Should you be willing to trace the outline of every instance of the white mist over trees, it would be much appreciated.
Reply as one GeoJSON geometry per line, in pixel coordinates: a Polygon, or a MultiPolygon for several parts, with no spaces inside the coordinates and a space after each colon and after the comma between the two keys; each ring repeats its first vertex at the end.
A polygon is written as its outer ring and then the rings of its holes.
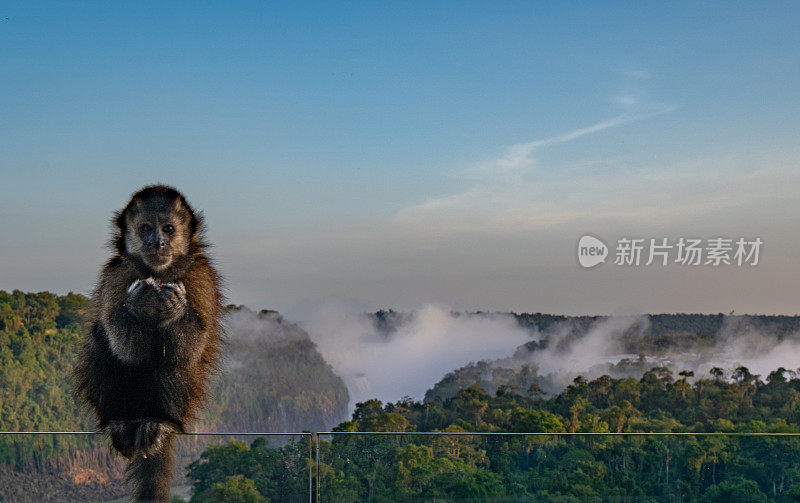
{"type": "Polygon", "coordinates": [[[343,378],[350,392],[351,404],[372,398],[393,402],[405,396],[421,399],[427,389],[448,371],[481,359],[495,359],[511,354],[516,348],[530,339],[530,333],[519,325],[513,316],[505,314],[488,314],[476,315],[455,313],[436,305],[427,305],[382,327],[379,320],[374,316],[349,310],[341,304],[326,304],[313,311],[308,319],[301,324],[317,344],[319,350],[337,374],[343,378]]]}
{"type": "Polygon", "coordinates": [[[637,378],[653,367],[666,367],[676,374],[688,370],[699,378],[715,367],[729,373],[741,365],[763,378],[777,368],[797,369],[800,365],[800,322],[796,316],[750,316],[686,314],[570,317],[554,315],[501,313],[458,313],[441,306],[426,305],[405,314],[387,310],[368,315],[337,303],[327,303],[313,310],[301,323],[335,371],[347,384],[351,399],[350,406],[370,398],[393,402],[407,396],[417,399],[452,396],[458,389],[477,383],[491,393],[504,384],[526,393],[532,385],[543,393],[557,393],[579,376],[590,380],[605,375],[637,378]]]}
{"type": "Polygon", "coordinates": [[[426,400],[451,397],[458,389],[477,383],[491,394],[503,385],[524,392],[558,394],[576,378],[595,379],[602,376],[639,378],[649,369],[661,367],[675,374],[687,371],[691,381],[711,375],[712,368],[718,378],[730,377],[738,367],[745,367],[751,373],[764,379],[771,372],[781,367],[791,371],[800,368],[800,318],[787,316],[740,316],[680,314],[600,317],[569,317],[535,314],[514,315],[531,331],[532,341],[517,349],[513,356],[494,360],[488,359],[451,371],[426,394],[426,400]]]}

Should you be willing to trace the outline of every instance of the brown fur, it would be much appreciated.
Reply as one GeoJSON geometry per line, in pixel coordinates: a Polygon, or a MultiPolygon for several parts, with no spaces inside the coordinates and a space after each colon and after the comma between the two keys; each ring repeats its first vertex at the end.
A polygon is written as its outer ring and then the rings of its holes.
{"type": "Polygon", "coordinates": [[[116,229],[112,241],[116,253],[103,267],[93,298],[93,317],[76,368],[77,391],[82,399],[92,407],[101,428],[109,433],[114,449],[133,460],[128,473],[135,486],[133,497],[137,500],[168,501],[171,472],[171,437],[176,432],[184,432],[205,397],[209,376],[216,369],[222,337],[221,325],[222,299],[218,274],[205,252],[202,217],[195,213],[182,194],[172,188],[158,185],[146,187],[133,195],[129,203],[113,218],[116,229]]]}

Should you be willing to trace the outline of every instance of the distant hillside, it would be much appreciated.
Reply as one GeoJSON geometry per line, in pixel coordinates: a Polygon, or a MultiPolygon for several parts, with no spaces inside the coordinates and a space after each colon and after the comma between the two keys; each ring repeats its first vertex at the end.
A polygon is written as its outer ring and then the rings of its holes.
{"type": "MultiPolygon", "coordinates": [[[[725,333],[747,330],[780,339],[800,332],[800,316],[771,315],[695,314],[675,313],[677,314],[649,314],[636,317],[638,321],[619,333],[625,344],[622,349],[628,353],[655,352],[678,348],[685,349],[692,347],[699,343],[704,344],[712,343],[725,333]]],[[[592,329],[612,318],[608,316],[567,316],[546,314],[510,313],[516,318],[519,324],[532,332],[541,334],[547,342],[562,342],[570,337],[579,337],[586,334],[592,329]],[[559,340],[552,340],[555,335],[564,336],[559,340]]],[[[530,345],[531,350],[536,346],[530,345]]]]}
{"type": "MultiPolygon", "coordinates": [[[[681,313],[669,313],[667,314],[648,314],[635,317],[644,319],[640,329],[634,327],[628,330],[628,334],[635,334],[645,339],[655,340],[662,337],[672,338],[684,336],[706,335],[713,337],[717,335],[728,326],[750,326],[762,333],[782,337],[800,332],[800,315],[753,315],[681,313]]],[[[512,315],[522,327],[530,330],[532,334],[549,334],[567,329],[573,335],[584,334],[599,323],[609,320],[612,316],[572,316],[538,313],[490,312],[475,311],[477,312],[452,312],[456,316],[486,316],[500,314],[512,315]]],[[[401,325],[409,322],[414,314],[390,309],[377,311],[371,314],[375,327],[387,334],[391,334],[401,325]]]]}
{"type": "Polygon", "coordinates": [[[306,332],[295,324],[287,322],[277,311],[263,310],[257,313],[241,306],[230,306],[226,322],[228,337],[224,352],[223,369],[212,390],[214,400],[206,417],[215,427],[229,431],[286,431],[323,430],[336,424],[348,415],[348,393],[344,383],[333,371],[320,354],[306,332]]]}

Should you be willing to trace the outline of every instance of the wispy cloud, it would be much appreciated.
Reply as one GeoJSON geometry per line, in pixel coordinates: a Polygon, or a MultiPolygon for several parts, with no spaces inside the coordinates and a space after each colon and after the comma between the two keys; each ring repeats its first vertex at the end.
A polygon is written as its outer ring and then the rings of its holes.
{"type": "Polygon", "coordinates": [[[534,164],[533,153],[538,150],[554,145],[571,141],[590,134],[598,132],[640,119],[645,117],[634,117],[622,115],[601,122],[552,137],[518,144],[512,146],[506,149],[505,153],[495,159],[479,164],[479,171],[489,174],[499,174],[511,172],[530,167],[534,164]]]}
{"type": "Polygon", "coordinates": [[[517,233],[522,230],[548,229],[569,224],[581,226],[603,224],[647,226],[690,222],[699,216],[714,217],[732,209],[764,204],[769,201],[793,197],[791,188],[800,183],[800,175],[796,174],[797,161],[791,157],[768,163],[754,154],[738,153],[723,156],[638,166],[598,161],[588,164],[579,162],[569,168],[549,169],[536,161],[536,153],[554,145],[575,141],[588,135],[669,112],[673,107],[665,107],[655,112],[636,116],[623,115],[552,137],[514,145],[497,158],[481,164],[469,179],[469,185],[455,193],[433,198],[402,209],[394,216],[394,223],[409,229],[441,235],[449,233],[517,233]]]}
{"type": "Polygon", "coordinates": [[[508,147],[502,155],[494,159],[479,164],[477,172],[490,175],[498,175],[512,173],[532,167],[535,163],[533,155],[536,151],[560,144],[569,142],[596,133],[609,129],[664,114],[673,111],[676,107],[668,105],[662,105],[649,112],[642,113],[637,115],[629,114],[620,115],[600,122],[551,137],[518,144],[508,147]]]}

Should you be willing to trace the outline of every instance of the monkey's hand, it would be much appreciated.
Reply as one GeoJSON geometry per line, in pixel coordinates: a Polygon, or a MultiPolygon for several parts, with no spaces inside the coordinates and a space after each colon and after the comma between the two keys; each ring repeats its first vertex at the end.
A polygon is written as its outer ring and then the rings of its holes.
{"type": "Polygon", "coordinates": [[[168,324],[181,318],[186,311],[187,304],[186,289],[181,281],[176,283],[166,283],[161,286],[161,294],[163,301],[163,307],[161,315],[162,324],[168,324]]]}
{"type": "Polygon", "coordinates": [[[160,316],[162,300],[161,297],[161,289],[157,282],[152,278],[141,280],[137,279],[129,286],[127,298],[125,304],[129,312],[137,318],[141,320],[149,320],[154,321],[159,320],[160,316]]]}
{"type": "Polygon", "coordinates": [[[168,435],[178,432],[177,428],[170,423],[147,419],[128,421],[110,421],[106,429],[111,439],[112,447],[129,460],[137,454],[146,457],[157,452],[161,449],[164,440],[168,435]]]}
{"type": "Polygon", "coordinates": [[[158,321],[162,310],[161,305],[163,302],[161,298],[161,289],[153,278],[138,279],[132,283],[128,288],[128,297],[125,301],[125,305],[133,316],[143,321],[158,321]]]}
{"type": "Polygon", "coordinates": [[[185,312],[187,303],[185,286],[181,283],[166,283],[160,286],[152,277],[147,279],[134,281],[128,289],[128,296],[126,303],[129,311],[137,318],[154,322],[161,325],[166,325],[180,318],[185,312]]]}

